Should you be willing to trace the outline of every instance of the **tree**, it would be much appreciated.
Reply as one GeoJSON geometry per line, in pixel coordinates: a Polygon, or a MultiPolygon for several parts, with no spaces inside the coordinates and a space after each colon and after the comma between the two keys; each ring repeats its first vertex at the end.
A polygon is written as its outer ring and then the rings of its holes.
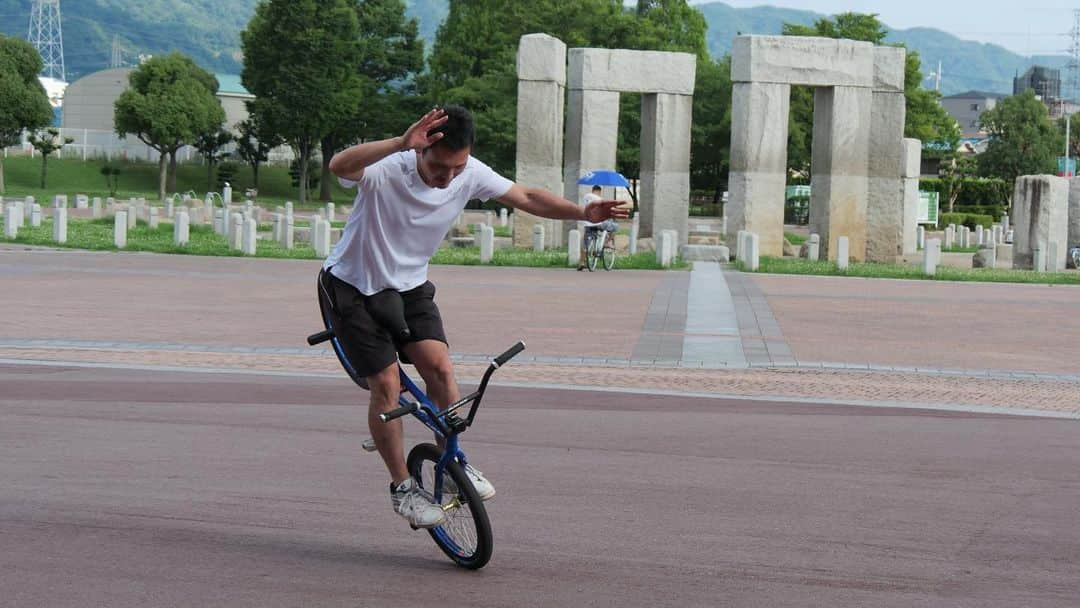
{"type": "Polygon", "coordinates": [[[978,168],[981,175],[1001,177],[1011,185],[1019,175],[1056,173],[1056,156],[1064,149],[1064,136],[1050,119],[1046,106],[1036,97],[1034,91],[1028,90],[1021,94],[1003,99],[980,116],[981,127],[990,135],[987,150],[978,156],[978,168]]]}
{"type": "Polygon", "coordinates": [[[255,13],[241,34],[244,64],[241,76],[244,86],[257,97],[249,105],[252,112],[267,128],[278,134],[296,150],[299,158],[299,199],[302,204],[307,201],[309,161],[321,140],[346,118],[362,95],[361,82],[357,69],[360,53],[360,36],[355,5],[345,0],[265,0],[256,7],[255,13]]]}
{"type": "Polygon", "coordinates": [[[940,193],[945,197],[947,205],[947,212],[952,213],[956,202],[969,179],[974,178],[976,173],[976,160],[970,156],[958,156],[941,163],[939,170],[939,179],[941,183],[940,193]]]}
{"type": "Polygon", "coordinates": [[[360,32],[357,72],[360,82],[360,92],[350,105],[351,112],[322,139],[322,178],[320,186],[320,199],[329,202],[332,180],[328,166],[332,155],[345,144],[358,140],[383,138],[400,134],[414,121],[419,105],[408,101],[416,96],[413,78],[423,67],[423,41],[418,38],[417,19],[407,19],[405,15],[406,6],[402,0],[361,0],[356,6],[358,23],[360,32]]]}
{"type": "Polygon", "coordinates": [[[217,131],[205,132],[197,135],[192,143],[195,148],[199,151],[207,165],[207,190],[210,191],[213,187],[213,173],[215,165],[225,156],[223,149],[227,144],[233,141],[233,136],[228,131],[219,128],[217,131]]]}
{"type": "Polygon", "coordinates": [[[177,52],[166,56],[154,57],[139,66],[129,76],[130,87],[123,92],[115,103],[115,123],[117,132],[122,138],[131,133],[159,153],[159,200],[165,200],[167,186],[167,158],[185,143],[193,143],[198,134],[217,130],[225,120],[224,112],[216,96],[217,82],[213,75],[200,68],[189,58],[177,52]]]}
{"type": "Polygon", "coordinates": [[[253,177],[253,188],[259,189],[259,166],[268,159],[269,152],[284,143],[283,139],[278,135],[265,127],[254,115],[249,115],[249,118],[241,122],[237,126],[239,134],[236,138],[237,145],[236,150],[241,159],[251,166],[253,177]]]}
{"type": "MultiPolygon", "coordinates": [[[[0,35],[0,149],[19,144],[23,130],[33,131],[48,126],[54,117],[46,92],[37,78],[42,68],[42,60],[34,47],[24,40],[0,35]]],[[[0,153],[0,195],[5,192],[3,157],[0,153]]]]}
{"type": "Polygon", "coordinates": [[[35,149],[41,154],[42,162],[42,166],[40,176],[40,186],[43,191],[46,187],[47,166],[48,158],[52,152],[58,152],[64,145],[72,143],[74,139],[70,137],[60,137],[60,133],[59,129],[53,128],[49,128],[42,132],[34,133],[29,136],[28,140],[35,149]]]}

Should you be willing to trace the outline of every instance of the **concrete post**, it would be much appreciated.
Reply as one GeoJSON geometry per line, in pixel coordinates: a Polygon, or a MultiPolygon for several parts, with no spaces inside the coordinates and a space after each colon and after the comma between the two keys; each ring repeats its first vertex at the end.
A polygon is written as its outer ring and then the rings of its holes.
{"type": "Polygon", "coordinates": [[[760,242],[758,234],[751,232],[744,233],[746,260],[745,262],[747,270],[754,272],[758,270],[760,266],[760,242]]]}
{"type": "Polygon", "coordinates": [[[244,221],[243,227],[242,254],[252,256],[256,255],[257,241],[257,221],[253,218],[249,218],[244,221]]]}
{"type": "Polygon", "coordinates": [[[931,239],[926,242],[926,247],[924,251],[923,268],[923,274],[926,276],[935,276],[937,267],[940,261],[941,247],[941,239],[931,239]]]}
{"type": "Polygon", "coordinates": [[[127,233],[127,211],[119,211],[114,216],[114,244],[117,248],[122,249],[126,247],[127,233]]]}
{"type": "Polygon", "coordinates": [[[18,219],[16,216],[16,207],[14,203],[8,203],[6,206],[4,216],[4,234],[6,239],[13,239],[17,238],[19,226],[16,221],[18,219]]]}
{"type": "Polygon", "coordinates": [[[925,227],[920,225],[917,228],[916,232],[917,248],[921,250],[925,250],[926,244],[926,239],[925,237],[926,231],[925,227]]]}
{"type": "Polygon", "coordinates": [[[92,218],[97,219],[102,217],[102,201],[101,197],[94,197],[92,200],[92,218]]]}
{"type": "Polygon", "coordinates": [[[546,242],[545,239],[544,228],[543,224],[535,223],[533,226],[533,248],[534,252],[540,252],[544,251],[546,242]]]}
{"type": "Polygon", "coordinates": [[[820,261],[820,236],[816,233],[810,235],[808,240],[807,255],[807,259],[815,261],[820,261]]]}
{"type": "Polygon", "coordinates": [[[479,232],[480,254],[480,263],[485,264],[490,263],[492,259],[494,250],[494,228],[487,225],[482,225],[479,232]]]}
{"type": "Polygon", "coordinates": [[[281,246],[287,250],[292,250],[294,247],[294,238],[295,232],[293,215],[289,214],[284,217],[284,224],[281,235],[281,246]]]}
{"type": "Polygon", "coordinates": [[[30,212],[31,218],[31,227],[41,227],[43,212],[41,206],[35,203],[33,204],[30,212]]]}
{"type": "Polygon", "coordinates": [[[148,220],[148,224],[150,229],[157,229],[159,222],[159,209],[156,207],[150,207],[148,210],[149,215],[148,220]]]}
{"type": "Polygon", "coordinates": [[[233,250],[242,250],[243,225],[243,216],[239,213],[230,213],[229,235],[229,247],[233,250]]]}
{"type": "Polygon", "coordinates": [[[839,271],[847,271],[849,264],[849,241],[847,236],[839,236],[837,242],[837,252],[836,259],[839,271]]]}
{"type": "Polygon", "coordinates": [[[640,216],[636,213],[632,220],[630,233],[629,252],[630,255],[635,255],[637,252],[637,248],[640,231],[640,216]]]}
{"type": "Polygon", "coordinates": [[[581,263],[581,232],[576,229],[571,229],[568,235],[568,266],[575,267],[581,263]]]}
{"type": "Polygon", "coordinates": [[[180,209],[175,212],[174,223],[174,244],[181,246],[185,246],[188,244],[190,235],[189,230],[190,220],[188,212],[184,209],[180,209]]]}
{"type": "Polygon", "coordinates": [[[137,222],[138,206],[133,198],[131,202],[127,208],[127,212],[128,230],[136,228],[137,222]]]}
{"type": "Polygon", "coordinates": [[[1080,176],[1069,180],[1068,217],[1068,225],[1067,248],[1080,247],[1080,176]]]}
{"type": "Polygon", "coordinates": [[[66,243],[67,237],[67,207],[61,206],[53,210],[53,240],[60,244],[66,243]]]}

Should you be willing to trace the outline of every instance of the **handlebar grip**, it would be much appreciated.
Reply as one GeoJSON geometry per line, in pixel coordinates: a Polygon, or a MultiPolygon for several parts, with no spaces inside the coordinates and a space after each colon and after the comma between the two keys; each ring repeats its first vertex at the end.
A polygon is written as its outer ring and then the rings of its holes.
{"type": "Polygon", "coordinates": [[[307,336],[307,343],[312,346],[330,340],[334,335],[332,330],[327,329],[321,332],[307,336]]]}
{"type": "Polygon", "coordinates": [[[525,349],[525,345],[524,341],[519,341],[509,349],[494,359],[494,363],[497,367],[501,367],[512,358],[521,352],[525,349]]]}
{"type": "Polygon", "coordinates": [[[416,412],[418,408],[418,403],[414,402],[379,415],[379,419],[384,423],[409,414],[416,412]]]}

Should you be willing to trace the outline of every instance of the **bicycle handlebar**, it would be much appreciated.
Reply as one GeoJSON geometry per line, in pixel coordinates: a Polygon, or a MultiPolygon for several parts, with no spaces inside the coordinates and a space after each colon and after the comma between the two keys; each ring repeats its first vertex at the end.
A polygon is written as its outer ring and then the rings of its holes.
{"type": "Polygon", "coordinates": [[[518,341],[516,344],[493,360],[493,364],[497,367],[501,367],[512,358],[521,352],[525,349],[525,345],[524,341],[518,341]]]}
{"type": "Polygon", "coordinates": [[[379,415],[380,420],[385,423],[395,419],[415,412],[418,410],[419,404],[415,402],[409,404],[379,415]]]}

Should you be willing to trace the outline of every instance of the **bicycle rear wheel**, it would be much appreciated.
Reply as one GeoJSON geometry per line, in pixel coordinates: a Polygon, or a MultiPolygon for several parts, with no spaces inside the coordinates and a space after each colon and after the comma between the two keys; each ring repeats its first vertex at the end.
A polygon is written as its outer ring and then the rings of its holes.
{"type": "Polygon", "coordinates": [[[589,271],[594,271],[596,268],[601,257],[601,251],[600,238],[595,236],[589,244],[587,251],[587,264],[589,271]]]}
{"type": "MultiPolygon", "coordinates": [[[[448,519],[443,525],[428,531],[439,548],[458,565],[470,569],[479,569],[489,561],[493,548],[492,531],[485,507],[460,463],[453,461],[446,468],[443,475],[452,478],[459,490],[458,494],[449,496],[444,493],[440,501],[448,519]]],[[[423,443],[415,446],[408,455],[407,464],[410,473],[425,491],[433,493],[435,488],[435,468],[442,455],[442,450],[432,443],[423,443]]]]}
{"type": "Polygon", "coordinates": [[[609,271],[613,269],[616,258],[616,253],[613,238],[607,238],[605,242],[602,253],[603,263],[605,270],[609,271]]]}

